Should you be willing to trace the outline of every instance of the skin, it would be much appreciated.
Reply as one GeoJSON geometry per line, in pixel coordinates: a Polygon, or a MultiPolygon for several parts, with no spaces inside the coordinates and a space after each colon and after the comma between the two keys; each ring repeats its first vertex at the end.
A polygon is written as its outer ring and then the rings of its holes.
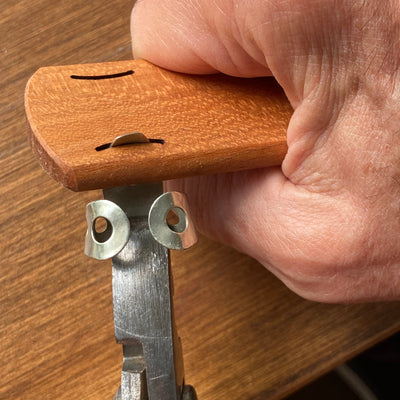
{"type": "Polygon", "coordinates": [[[287,133],[289,150],[281,168],[272,168],[212,176],[205,176],[169,182],[169,189],[184,191],[188,194],[194,221],[200,232],[223,243],[228,244],[258,260],[294,291],[305,298],[322,302],[346,302],[400,299],[400,74],[400,1],[389,0],[382,2],[371,0],[186,0],[139,0],[133,9],[131,30],[134,56],[172,70],[196,74],[220,72],[241,77],[274,75],[282,86],[294,109],[287,133]]]}

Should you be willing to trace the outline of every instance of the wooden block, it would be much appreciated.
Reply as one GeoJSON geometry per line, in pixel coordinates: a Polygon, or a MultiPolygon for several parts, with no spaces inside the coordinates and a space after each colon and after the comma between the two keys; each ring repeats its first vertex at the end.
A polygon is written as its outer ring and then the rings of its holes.
{"type": "Polygon", "coordinates": [[[196,175],[216,173],[279,165],[286,154],[286,129],[293,110],[282,90],[273,78],[237,78],[221,75],[195,76],[176,73],[159,68],[143,60],[137,60],[40,68],[29,80],[25,95],[25,106],[30,129],[29,135],[32,147],[44,169],[56,180],[65,186],[76,191],[103,188],[196,175]],[[147,138],[163,140],[164,144],[157,143],[132,144],[100,150],[95,150],[130,132],[142,132],[147,138]]]}

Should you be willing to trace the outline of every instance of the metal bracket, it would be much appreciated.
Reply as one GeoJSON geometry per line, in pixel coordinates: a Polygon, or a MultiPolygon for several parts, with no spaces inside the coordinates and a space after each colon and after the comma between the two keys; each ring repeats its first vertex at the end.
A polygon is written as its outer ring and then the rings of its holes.
{"type": "Polygon", "coordinates": [[[113,301],[115,332],[117,343],[123,344],[123,362],[120,386],[114,400],[196,400],[196,394],[193,388],[184,384],[184,371],[180,340],[177,334],[173,313],[172,294],[172,281],[168,248],[186,248],[196,242],[196,235],[188,214],[188,207],[183,195],[177,192],[162,194],[162,183],[121,187],[104,190],[104,200],[92,202],[87,207],[88,232],[86,236],[85,249],[86,254],[97,259],[112,258],[113,280],[113,301]],[[180,222],[172,225],[167,222],[167,214],[172,208],[177,214],[180,222]],[[103,232],[96,232],[95,223],[98,218],[106,219],[106,227],[103,232]]]}

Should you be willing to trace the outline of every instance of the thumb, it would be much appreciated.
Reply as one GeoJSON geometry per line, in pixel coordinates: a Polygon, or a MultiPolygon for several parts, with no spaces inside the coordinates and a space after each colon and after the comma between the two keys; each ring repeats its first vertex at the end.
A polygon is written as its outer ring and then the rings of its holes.
{"type": "Polygon", "coordinates": [[[138,0],[133,9],[131,19],[131,27],[133,54],[135,58],[143,58],[165,68],[180,72],[198,74],[204,74],[220,72],[230,75],[242,77],[250,77],[271,75],[263,53],[254,41],[253,35],[243,23],[243,15],[249,16],[247,11],[242,13],[244,7],[241,2],[225,1],[217,1],[213,2],[205,1],[188,2],[176,0],[168,1],[163,0],[155,2],[138,0]]]}

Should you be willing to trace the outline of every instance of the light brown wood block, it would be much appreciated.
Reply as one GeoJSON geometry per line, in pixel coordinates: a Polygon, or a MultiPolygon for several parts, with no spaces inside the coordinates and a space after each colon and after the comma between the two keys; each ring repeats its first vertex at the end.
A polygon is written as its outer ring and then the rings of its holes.
{"type": "Polygon", "coordinates": [[[221,75],[195,76],[176,73],[159,68],[143,60],[137,60],[40,68],[31,78],[26,88],[25,104],[30,130],[31,144],[43,167],[52,177],[67,187],[77,191],[110,187],[143,182],[165,180],[180,177],[233,171],[277,165],[281,164],[286,152],[286,131],[292,109],[282,90],[273,78],[237,78],[221,75]],[[131,132],[140,132],[150,139],[162,139],[164,143],[131,144],[97,151],[98,147],[111,142],[117,137],[131,132]]]}

